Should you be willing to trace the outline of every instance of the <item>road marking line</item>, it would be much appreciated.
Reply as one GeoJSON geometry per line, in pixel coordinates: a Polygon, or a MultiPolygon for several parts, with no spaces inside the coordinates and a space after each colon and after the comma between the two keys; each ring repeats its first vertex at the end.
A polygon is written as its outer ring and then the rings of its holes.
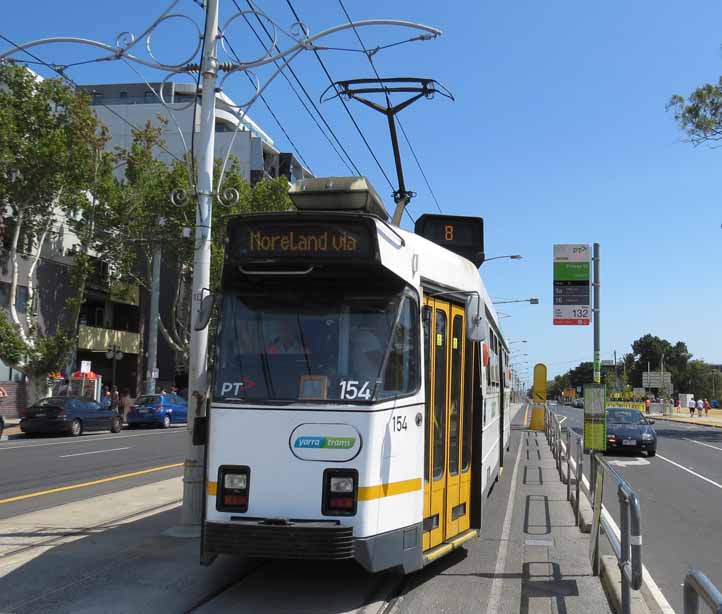
{"type": "Polygon", "coordinates": [[[722,485],[684,466],[661,455],[657,454],[657,457],[669,463],[674,465],[683,470],[713,485],[722,490],[722,485]]]}
{"type": "Polygon", "coordinates": [[[79,456],[84,455],[103,453],[117,451],[131,449],[128,447],[123,447],[119,448],[111,449],[104,450],[94,451],[64,455],[59,456],[59,458],[66,458],[79,456]]]}
{"type": "Polygon", "coordinates": [[[16,449],[25,449],[39,447],[58,445],[66,445],[75,443],[82,444],[108,440],[118,440],[128,438],[144,437],[154,435],[164,435],[174,433],[186,433],[188,429],[178,428],[177,429],[159,430],[155,432],[143,433],[139,433],[131,435],[125,435],[98,437],[73,438],[63,441],[23,445],[0,446],[0,451],[16,449]]]}
{"type": "Polygon", "coordinates": [[[705,443],[694,440],[687,438],[683,438],[684,440],[689,441],[694,443],[721,451],[722,451],[722,448],[705,443]]]}
{"type": "Polygon", "coordinates": [[[503,580],[501,576],[504,572],[505,567],[515,499],[515,494],[519,463],[523,446],[520,438],[517,455],[512,474],[510,485],[509,498],[507,503],[498,556],[497,558],[494,576],[486,609],[487,614],[494,614],[501,611],[501,598],[502,594],[503,580]]]}
{"type": "Polygon", "coordinates": [[[0,499],[0,504],[4,504],[27,499],[36,497],[90,486],[127,478],[134,477],[164,470],[174,468],[181,467],[185,464],[181,462],[123,474],[108,477],[82,483],[59,487],[42,491],[35,492],[4,499],[0,499]]]}

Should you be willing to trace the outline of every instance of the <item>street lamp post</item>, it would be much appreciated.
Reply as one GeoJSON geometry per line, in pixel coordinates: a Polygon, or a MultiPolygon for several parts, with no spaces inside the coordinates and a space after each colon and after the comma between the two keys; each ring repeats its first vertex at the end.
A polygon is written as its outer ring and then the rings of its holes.
{"type": "Polygon", "coordinates": [[[117,388],[116,373],[116,367],[117,361],[122,359],[124,357],[124,353],[114,344],[106,351],[105,355],[107,359],[112,360],[112,385],[117,388]]]}
{"type": "Polygon", "coordinates": [[[516,254],[512,254],[514,255],[506,255],[493,257],[484,259],[484,263],[486,263],[490,261],[500,259],[504,259],[519,260],[523,258],[522,255],[516,254]]]}
{"type": "Polygon", "coordinates": [[[527,299],[506,300],[498,301],[493,301],[493,304],[499,304],[520,303],[525,303],[527,302],[531,304],[539,304],[539,298],[529,298],[527,299]]]}

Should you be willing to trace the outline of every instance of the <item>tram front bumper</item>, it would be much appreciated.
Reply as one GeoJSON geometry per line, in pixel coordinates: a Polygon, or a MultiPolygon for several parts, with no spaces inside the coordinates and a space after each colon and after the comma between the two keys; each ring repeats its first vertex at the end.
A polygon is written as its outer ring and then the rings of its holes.
{"type": "Polygon", "coordinates": [[[399,566],[408,574],[423,568],[421,544],[422,523],[364,538],[353,538],[353,527],[342,525],[337,521],[309,520],[257,519],[235,519],[228,523],[206,522],[203,529],[203,545],[202,560],[210,559],[219,554],[228,554],[259,558],[336,560],[354,559],[368,571],[373,573],[399,566]]]}
{"type": "Polygon", "coordinates": [[[285,559],[313,559],[334,560],[354,558],[353,527],[340,525],[337,521],[294,521],[270,519],[234,519],[230,524],[207,522],[204,526],[204,550],[206,554],[233,554],[251,557],[285,559]]]}

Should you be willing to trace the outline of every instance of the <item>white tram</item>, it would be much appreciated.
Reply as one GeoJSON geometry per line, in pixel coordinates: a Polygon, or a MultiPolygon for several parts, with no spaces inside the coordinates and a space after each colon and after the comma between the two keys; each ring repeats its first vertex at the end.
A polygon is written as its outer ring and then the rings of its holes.
{"type": "Polygon", "coordinates": [[[499,473],[510,434],[508,351],[476,264],[424,237],[419,232],[456,251],[484,258],[481,219],[423,215],[414,234],[391,225],[378,196],[364,178],[305,179],[290,189],[298,212],[243,215],[229,219],[215,349],[212,398],[206,422],[205,489],[201,561],[207,565],[219,554],[229,553],[260,557],[314,559],[355,559],[371,573],[399,565],[409,574],[480,533],[485,498],[499,473]]]}

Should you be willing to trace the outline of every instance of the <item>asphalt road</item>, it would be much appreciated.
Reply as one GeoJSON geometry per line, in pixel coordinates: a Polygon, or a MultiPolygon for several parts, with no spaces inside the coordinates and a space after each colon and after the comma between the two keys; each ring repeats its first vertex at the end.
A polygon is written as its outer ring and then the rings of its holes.
{"type": "MultiPolygon", "coordinates": [[[[658,437],[657,456],[653,458],[637,455],[608,454],[608,458],[638,494],[641,503],[643,544],[643,561],[667,599],[677,612],[682,612],[682,584],[687,571],[691,566],[702,570],[718,587],[722,587],[722,429],[657,420],[654,425],[658,437]]],[[[568,418],[563,424],[581,433],[584,410],[569,407],[557,406],[558,413],[568,418]]],[[[619,524],[618,503],[615,490],[608,482],[605,486],[605,505],[619,524]]],[[[588,475],[588,463],[585,457],[585,471],[588,475]]]]}
{"type": "Polygon", "coordinates": [[[182,474],[182,466],[168,466],[183,463],[186,426],[179,426],[166,430],[158,429],[123,431],[117,435],[105,432],[83,435],[76,438],[54,436],[41,438],[8,440],[0,443],[0,518],[6,518],[44,508],[170,478],[182,474]],[[72,487],[58,492],[42,493],[64,487],[72,487]],[[125,476],[117,479],[107,480],[118,476],[125,476]]]}

